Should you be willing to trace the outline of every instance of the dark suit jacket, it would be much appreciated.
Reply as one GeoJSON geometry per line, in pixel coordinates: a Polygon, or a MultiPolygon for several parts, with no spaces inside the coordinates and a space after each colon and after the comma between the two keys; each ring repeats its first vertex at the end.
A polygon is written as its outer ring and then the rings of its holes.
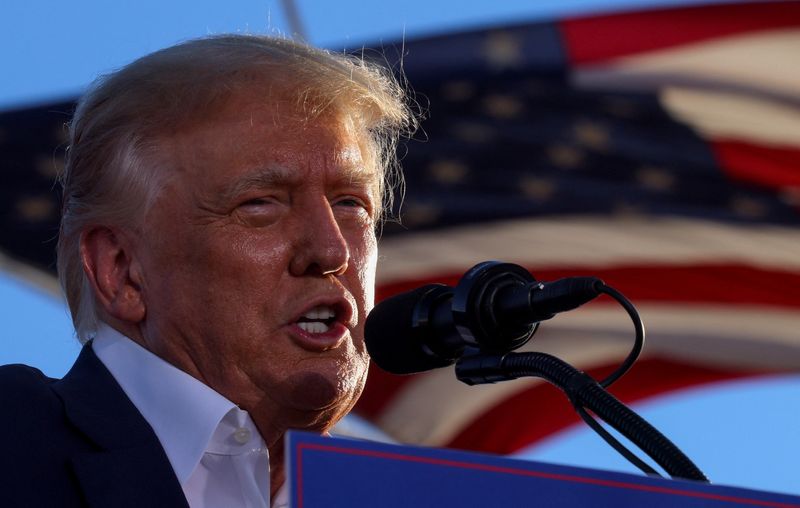
{"type": "Polygon", "coordinates": [[[46,377],[39,370],[23,365],[0,366],[0,507],[188,507],[179,483],[155,434],[90,347],[86,346],[68,374],[61,381],[46,377]]]}

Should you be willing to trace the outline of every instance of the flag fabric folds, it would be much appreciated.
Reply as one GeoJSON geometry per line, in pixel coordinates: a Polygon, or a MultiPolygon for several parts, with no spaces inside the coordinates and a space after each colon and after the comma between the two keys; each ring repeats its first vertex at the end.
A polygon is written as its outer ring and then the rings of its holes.
{"type": "MultiPolygon", "coordinates": [[[[800,61],[800,2],[739,2],[612,13],[540,23],[505,26],[403,42],[397,60],[427,114],[423,129],[402,155],[407,188],[400,221],[384,225],[380,245],[378,299],[431,282],[455,283],[463,272],[480,261],[498,259],[523,265],[542,281],[572,275],[596,275],[628,296],[639,308],[649,334],[643,357],[611,391],[627,403],[675,390],[739,377],[800,370],[800,61]]],[[[511,454],[579,420],[557,389],[533,378],[472,388],[458,383],[451,368],[405,377],[391,376],[374,367],[357,412],[399,441],[511,454]]],[[[0,163],[5,179],[0,191],[0,267],[19,266],[13,258],[53,274],[59,203],[53,177],[63,162],[65,127],[75,104],[67,102],[0,114],[0,163]]],[[[611,371],[629,350],[634,331],[624,311],[608,299],[601,299],[544,323],[524,349],[552,353],[599,377],[611,371]]],[[[390,48],[371,52],[391,62],[390,48]]]]}
{"type": "MultiPolygon", "coordinates": [[[[379,298],[431,282],[455,284],[461,274],[475,263],[494,258],[524,265],[541,281],[572,275],[597,275],[635,302],[649,331],[643,359],[610,391],[627,403],[682,388],[739,377],[800,370],[800,229],[800,2],[752,2],[618,13],[460,33],[404,43],[404,72],[428,112],[420,142],[411,143],[403,161],[408,186],[400,223],[386,224],[380,246],[379,298]]],[[[405,377],[391,376],[374,367],[357,411],[400,441],[511,454],[579,420],[561,393],[539,380],[529,379],[477,387],[459,384],[450,368],[405,377]]],[[[523,350],[552,353],[597,376],[610,372],[630,348],[634,330],[622,308],[602,299],[545,323],[523,350]]]]}

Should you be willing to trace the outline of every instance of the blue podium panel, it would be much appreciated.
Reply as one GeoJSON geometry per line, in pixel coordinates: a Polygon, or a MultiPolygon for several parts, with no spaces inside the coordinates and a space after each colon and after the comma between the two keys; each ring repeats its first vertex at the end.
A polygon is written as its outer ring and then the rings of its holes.
{"type": "Polygon", "coordinates": [[[451,450],[391,445],[357,440],[328,438],[306,433],[292,432],[287,436],[287,468],[292,508],[347,507],[371,506],[384,508],[433,507],[529,507],[698,508],[766,507],[777,508],[800,508],[800,497],[730,487],[547,464],[451,450]]]}

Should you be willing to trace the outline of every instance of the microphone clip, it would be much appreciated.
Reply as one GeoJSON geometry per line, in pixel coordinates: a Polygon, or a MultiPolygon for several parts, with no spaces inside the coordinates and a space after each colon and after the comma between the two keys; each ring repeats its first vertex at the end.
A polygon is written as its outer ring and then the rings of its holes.
{"type": "Polygon", "coordinates": [[[453,290],[451,309],[453,323],[459,335],[469,347],[478,349],[483,353],[506,353],[516,349],[528,342],[538,328],[539,321],[532,323],[524,310],[528,307],[530,287],[537,282],[531,274],[519,265],[494,261],[486,261],[476,265],[465,273],[453,290]],[[513,310],[520,309],[520,320],[514,319],[513,310]],[[499,311],[505,311],[502,316],[497,315],[499,311]],[[522,305],[516,305],[513,301],[519,301],[522,305]]]}
{"type": "Polygon", "coordinates": [[[515,379],[518,377],[508,373],[503,364],[506,355],[490,355],[482,354],[479,349],[468,348],[463,356],[456,362],[455,369],[455,373],[458,380],[466,384],[471,386],[483,384],[489,384],[515,379]]]}

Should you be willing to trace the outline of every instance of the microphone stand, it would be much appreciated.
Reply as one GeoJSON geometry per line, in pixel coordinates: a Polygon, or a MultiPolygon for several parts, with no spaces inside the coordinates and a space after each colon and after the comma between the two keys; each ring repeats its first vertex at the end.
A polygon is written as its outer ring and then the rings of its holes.
{"type": "Polygon", "coordinates": [[[658,475],[655,470],[633,454],[622,445],[584,410],[589,409],[636,445],[673,477],[709,482],[708,478],[677,446],[645,420],[608,392],[595,379],[554,356],[539,352],[519,353],[510,353],[499,355],[484,354],[476,349],[457,360],[455,369],[457,378],[468,385],[484,384],[514,379],[525,376],[542,378],[559,388],[565,393],[580,416],[614,448],[647,474],[658,475]]]}

